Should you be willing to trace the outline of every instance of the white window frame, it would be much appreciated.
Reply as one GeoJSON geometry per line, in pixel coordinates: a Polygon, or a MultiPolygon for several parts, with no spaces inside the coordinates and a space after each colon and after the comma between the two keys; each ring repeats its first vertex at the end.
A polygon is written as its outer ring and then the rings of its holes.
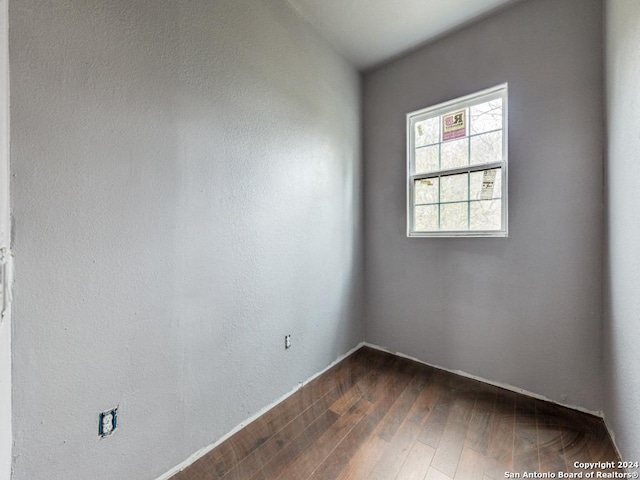
{"type": "MultiPolygon", "coordinates": [[[[504,83],[488,89],[436,105],[412,112],[407,114],[407,237],[508,237],[508,97],[508,84],[504,83]],[[490,163],[471,165],[450,169],[442,169],[420,174],[413,174],[413,168],[415,157],[415,124],[420,121],[489,101],[498,98],[502,99],[503,120],[502,133],[502,160],[490,163]],[[501,186],[501,215],[502,230],[418,231],[414,230],[414,185],[416,180],[434,178],[461,173],[468,173],[486,170],[500,168],[502,177],[501,186]]],[[[442,144],[442,126],[440,126],[440,135],[439,144],[442,144]]],[[[477,135],[469,133],[468,138],[477,135]]]]}

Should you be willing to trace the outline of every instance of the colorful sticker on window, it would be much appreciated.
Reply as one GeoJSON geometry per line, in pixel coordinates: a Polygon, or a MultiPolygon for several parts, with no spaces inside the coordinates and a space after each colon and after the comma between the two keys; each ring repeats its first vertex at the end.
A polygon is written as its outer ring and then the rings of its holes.
{"type": "Polygon", "coordinates": [[[442,116],[443,122],[443,127],[442,142],[447,141],[466,136],[466,110],[459,111],[448,114],[442,116]]]}

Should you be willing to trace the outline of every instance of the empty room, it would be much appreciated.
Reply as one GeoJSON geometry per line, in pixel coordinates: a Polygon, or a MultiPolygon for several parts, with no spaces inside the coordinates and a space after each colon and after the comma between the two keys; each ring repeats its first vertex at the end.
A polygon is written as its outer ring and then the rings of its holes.
{"type": "Polygon", "coordinates": [[[640,471],[640,218],[636,212],[640,199],[640,0],[0,0],[0,309],[0,480],[324,480],[346,479],[497,480],[501,478],[638,478],[640,471]]]}

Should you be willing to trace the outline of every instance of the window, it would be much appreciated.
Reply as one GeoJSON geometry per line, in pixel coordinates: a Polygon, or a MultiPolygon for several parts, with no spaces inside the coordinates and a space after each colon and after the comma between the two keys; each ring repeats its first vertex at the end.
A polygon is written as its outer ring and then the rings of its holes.
{"type": "Polygon", "coordinates": [[[409,237],[464,236],[507,236],[507,85],[504,84],[481,92],[407,114],[408,164],[408,184],[407,233],[409,237]]]}

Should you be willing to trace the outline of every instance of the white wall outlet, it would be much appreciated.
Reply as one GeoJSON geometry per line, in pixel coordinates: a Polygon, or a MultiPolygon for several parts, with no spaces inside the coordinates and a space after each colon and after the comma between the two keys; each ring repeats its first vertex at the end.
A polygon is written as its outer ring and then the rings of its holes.
{"type": "Polygon", "coordinates": [[[100,413],[99,418],[99,437],[103,438],[113,433],[117,427],[117,407],[113,409],[105,412],[100,413]]]}
{"type": "Polygon", "coordinates": [[[285,335],[285,349],[289,349],[291,346],[291,335],[285,335]]]}

